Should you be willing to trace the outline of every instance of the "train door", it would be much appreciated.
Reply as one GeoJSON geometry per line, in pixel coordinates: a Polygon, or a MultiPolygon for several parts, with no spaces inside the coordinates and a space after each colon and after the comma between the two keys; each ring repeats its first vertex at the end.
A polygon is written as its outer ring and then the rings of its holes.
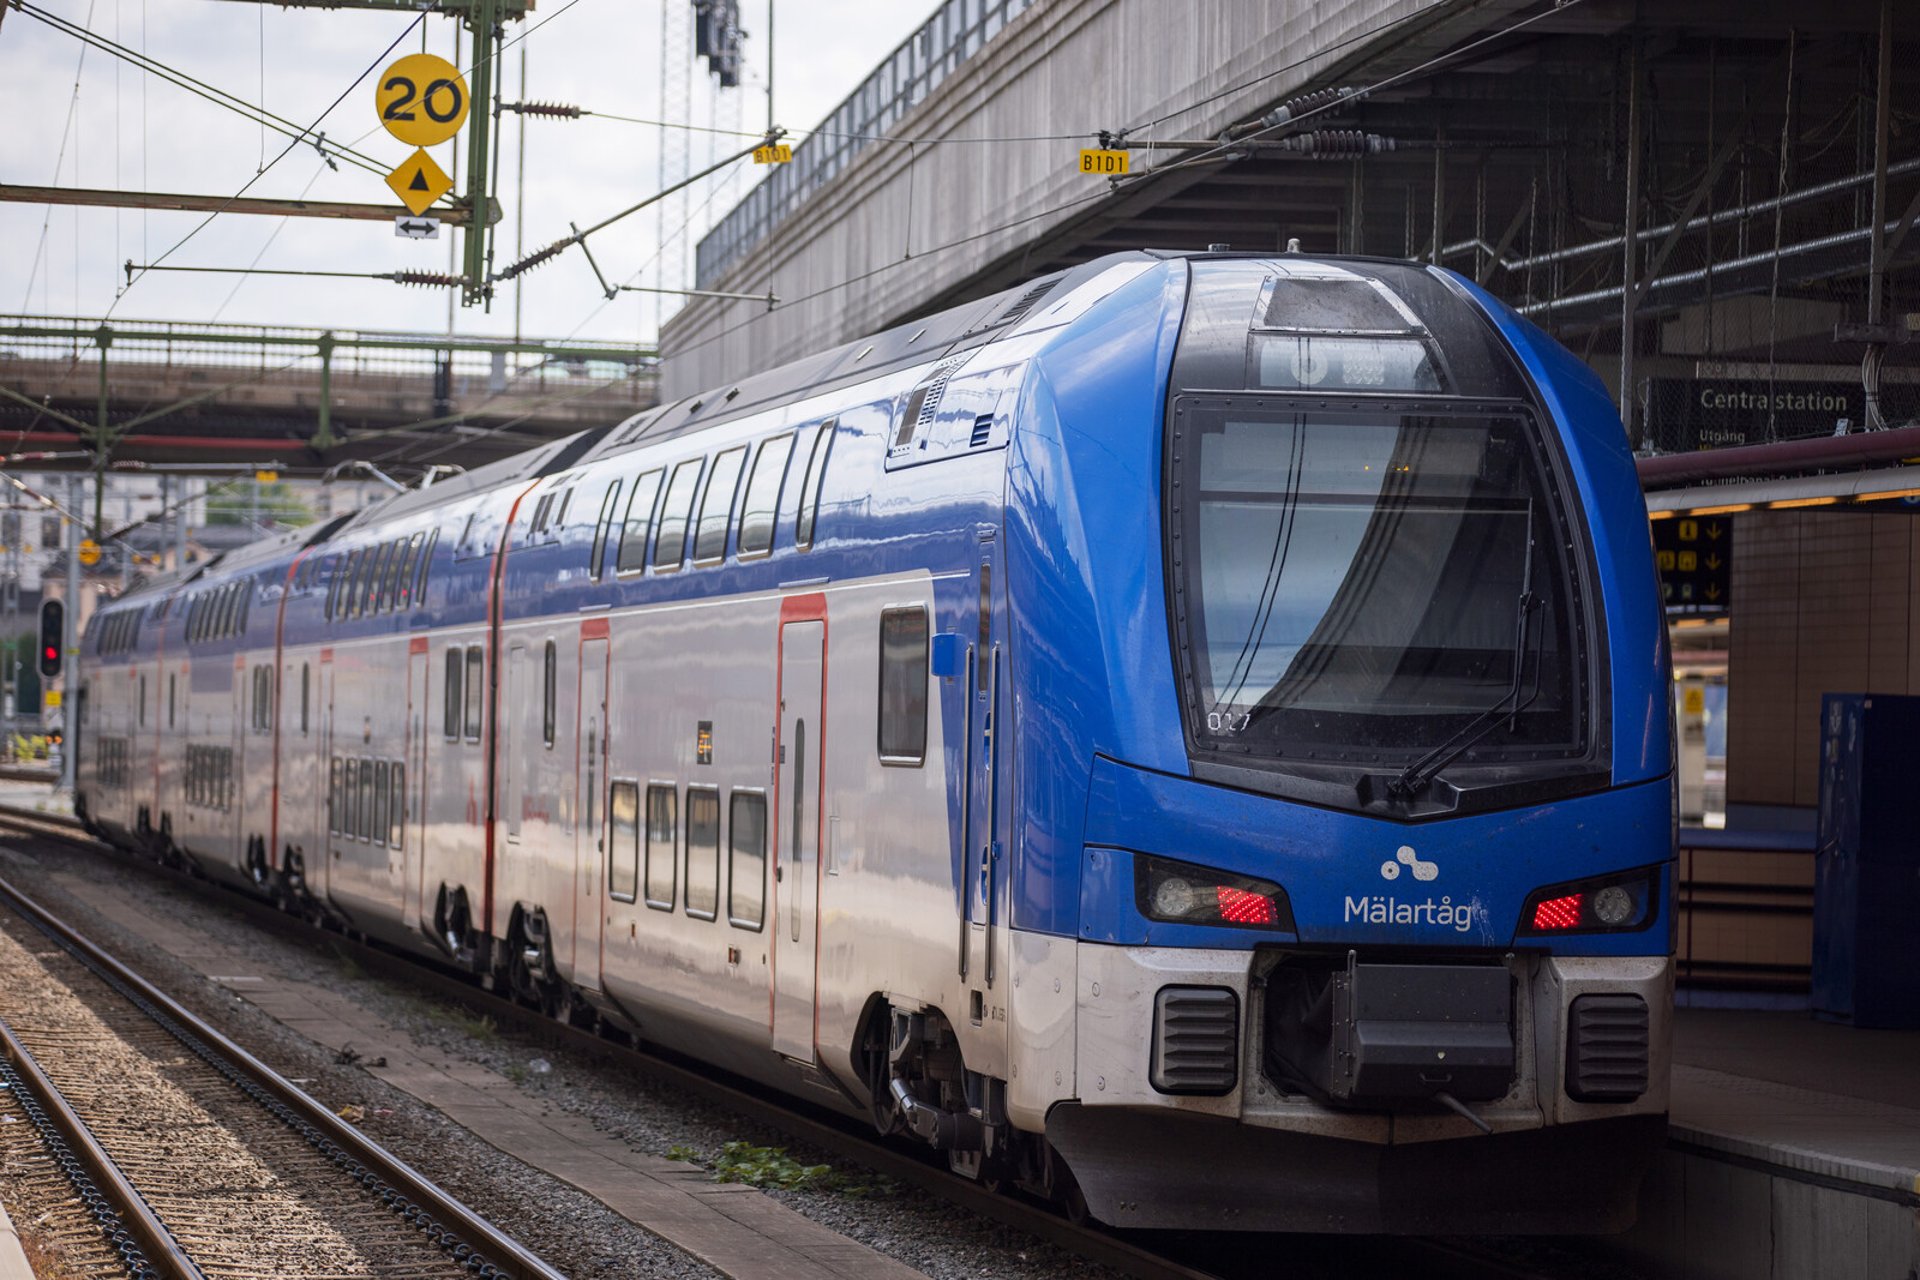
{"type": "Polygon", "coordinates": [[[966,787],[964,918],[961,923],[960,975],[972,994],[968,1002],[976,1023],[998,979],[1005,951],[1000,906],[1006,873],[1003,852],[1004,761],[1002,719],[1003,662],[995,542],[983,542],[976,578],[978,615],[977,630],[969,649],[969,690],[966,717],[968,748],[966,787]]]}
{"type": "Polygon", "coordinates": [[[816,1059],[815,1034],[817,948],[818,860],[823,762],[824,617],[786,621],[793,610],[790,602],[780,630],[773,877],[774,909],[772,1047],[782,1055],[812,1064],[816,1059]]]}
{"type": "Polygon", "coordinates": [[[585,991],[601,990],[602,948],[605,919],[601,899],[601,877],[607,861],[607,798],[608,726],[607,695],[609,640],[604,635],[581,640],[577,784],[582,788],[574,809],[581,817],[575,828],[573,964],[573,981],[585,991]]]}
{"type": "Polygon", "coordinates": [[[429,692],[430,656],[427,638],[414,636],[409,643],[407,734],[402,785],[395,787],[394,803],[401,810],[393,819],[394,829],[400,832],[400,849],[397,860],[401,884],[397,887],[405,927],[416,928],[422,916],[420,868],[423,862],[426,809],[426,750],[431,702],[429,692]]]}

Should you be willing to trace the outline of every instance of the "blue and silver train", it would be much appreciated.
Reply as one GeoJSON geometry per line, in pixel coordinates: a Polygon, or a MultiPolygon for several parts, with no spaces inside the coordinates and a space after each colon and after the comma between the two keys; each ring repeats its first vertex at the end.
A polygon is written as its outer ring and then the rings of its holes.
{"type": "Polygon", "coordinates": [[[848,1110],[946,1151],[956,1170],[1037,1190],[1122,1227],[1460,1233],[1620,1229],[1665,1131],[1672,985],[1674,782],[1665,638],[1641,495],[1617,415],[1600,383],[1563,348],[1454,274],[1389,260],[1141,252],[1110,256],[154,580],[101,609],[82,644],[80,806],[94,830],[359,933],[458,964],[528,1002],[848,1110]]]}

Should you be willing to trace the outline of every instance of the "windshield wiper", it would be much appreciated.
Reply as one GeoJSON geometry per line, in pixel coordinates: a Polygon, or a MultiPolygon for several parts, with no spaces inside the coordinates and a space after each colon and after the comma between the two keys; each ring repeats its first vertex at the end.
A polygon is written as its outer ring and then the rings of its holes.
{"type": "Polygon", "coordinates": [[[1541,689],[1540,664],[1536,653],[1532,689],[1523,696],[1528,633],[1532,615],[1543,603],[1531,589],[1532,540],[1530,536],[1523,576],[1523,588],[1516,602],[1516,634],[1512,653],[1513,676],[1509,691],[1446,740],[1409,765],[1388,786],[1389,795],[1399,800],[1409,800],[1459,757],[1494,730],[1503,719],[1509,721],[1510,731],[1519,714],[1536,700],[1541,689]]]}

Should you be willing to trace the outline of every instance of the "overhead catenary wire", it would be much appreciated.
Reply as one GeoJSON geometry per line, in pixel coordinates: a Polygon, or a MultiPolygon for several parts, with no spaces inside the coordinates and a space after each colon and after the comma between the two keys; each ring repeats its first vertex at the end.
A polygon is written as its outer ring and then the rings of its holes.
{"type": "Polygon", "coordinates": [[[218,87],[32,4],[30,0],[12,0],[19,11],[59,31],[171,84],[285,136],[310,141],[323,155],[331,154],[383,177],[390,167],[348,145],[336,143],[264,108],[218,87]]]}
{"type": "MultiPolygon", "coordinates": [[[[415,28],[423,23],[427,14],[423,11],[361,72],[352,81],[315,119],[308,132],[315,128],[370,75],[415,28]]],[[[146,271],[158,266],[218,217],[222,210],[216,209],[143,269],[139,276],[130,276],[128,285],[107,309],[106,317],[110,317],[114,308],[138,280],[144,277],[146,271]]],[[[295,138],[265,168],[248,179],[228,201],[236,200],[299,144],[300,139],[295,138]]]]}
{"type": "MultiPolygon", "coordinates": [[[[73,127],[81,88],[81,79],[87,51],[83,45],[77,59],[72,92],[55,164],[54,181],[58,182],[59,174],[64,164],[68,143],[74,135],[73,127]]],[[[29,310],[31,305],[31,291],[42,260],[48,239],[53,206],[48,205],[34,257],[28,275],[24,298],[21,308],[23,312],[29,310]]],[[[91,23],[94,10],[94,0],[89,0],[86,22],[91,23]]],[[[49,283],[52,269],[49,265],[49,283]]]]}

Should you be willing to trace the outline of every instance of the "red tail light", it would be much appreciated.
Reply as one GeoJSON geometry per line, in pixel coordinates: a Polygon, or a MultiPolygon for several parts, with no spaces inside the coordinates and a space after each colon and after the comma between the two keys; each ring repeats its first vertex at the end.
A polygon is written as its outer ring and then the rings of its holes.
{"type": "Polygon", "coordinates": [[[1570,929],[1580,924],[1584,894],[1577,893],[1569,895],[1543,900],[1536,904],[1532,921],[1532,929],[1540,931],[1570,929]]]}
{"type": "Polygon", "coordinates": [[[1255,925],[1271,925],[1277,923],[1277,914],[1272,898],[1267,895],[1223,885],[1216,887],[1217,902],[1221,920],[1229,923],[1255,925]]]}

